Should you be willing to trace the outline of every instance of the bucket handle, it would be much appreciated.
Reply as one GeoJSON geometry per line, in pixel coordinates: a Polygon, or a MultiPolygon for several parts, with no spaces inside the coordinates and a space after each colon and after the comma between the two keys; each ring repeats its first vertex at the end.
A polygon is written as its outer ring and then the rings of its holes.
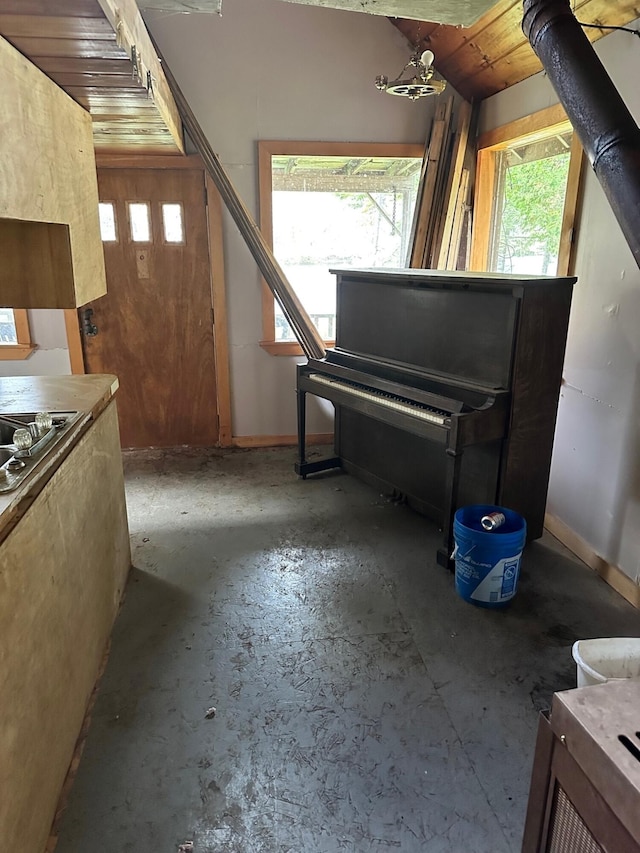
{"type": "Polygon", "coordinates": [[[469,556],[472,552],[478,545],[474,543],[468,551],[464,554],[460,552],[458,543],[456,541],[454,549],[450,559],[454,560],[458,553],[462,560],[469,556]]]}

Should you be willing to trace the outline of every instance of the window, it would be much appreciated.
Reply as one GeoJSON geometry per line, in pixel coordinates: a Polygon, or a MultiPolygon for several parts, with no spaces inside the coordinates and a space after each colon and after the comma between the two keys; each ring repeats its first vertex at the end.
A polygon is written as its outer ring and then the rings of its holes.
{"type": "MultiPolygon", "coordinates": [[[[329,268],[354,267],[398,268],[405,266],[423,152],[422,145],[282,142],[259,142],[260,206],[261,229],[278,262],[325,341],[331,344],[335,336],[335,278],[329,268]]],[[[301,352],[290,327],[268,288],[263,286],[263,347],[275,355],[293,355],[301,352]]]]}
{"type": "Polygon", "coordinates": [[[128,206],[131,241],[136,242],[150,242],[151,237],[149,205],[144,202],[129,202],[128,206]]]}
{"type": "Polygon", "coordinates": [[[161,205],[162,211],[164,242],[169,243],[181,244],[185,242],[184,233],[182,207],[181,203],[164,203],[161,205]]]}
{"type": "Polygon", "coordinates": [[[101,236],[102,242],[117,242],[117,233],[115,213],[115,206],[113,202],[99,202],[99,217],[101,236]]]}
{"type": "Polygon", "coordinates": [[[561,107],[553,107],[490,132],[479,138],[477,181],[471,263],[471,269],[508,273],[540,275],[566,275],[569,269],[575,214],[582,161],[582,150],[561,107]]]}
{"type": "Polygon", "coordinates": [[[21,360],[27,358],[36,348],[31,341],[27,309],[0,308],[0,360],[21,360]]]}

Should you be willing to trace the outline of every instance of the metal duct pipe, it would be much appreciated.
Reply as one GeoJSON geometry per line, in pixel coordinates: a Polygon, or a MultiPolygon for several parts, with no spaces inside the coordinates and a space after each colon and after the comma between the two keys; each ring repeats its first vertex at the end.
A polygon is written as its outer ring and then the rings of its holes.
{"type": "Polygon", "coordinates": [[[578,136],[609,201],[637,263],[640,268],[640,130],[571,10],[570,0],[524,0],[523,30],[540,60],[578,136]]]}

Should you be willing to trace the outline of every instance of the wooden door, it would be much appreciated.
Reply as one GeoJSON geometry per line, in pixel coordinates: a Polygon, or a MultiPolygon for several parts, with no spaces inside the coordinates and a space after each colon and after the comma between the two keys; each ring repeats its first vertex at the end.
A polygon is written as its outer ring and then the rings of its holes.
{"type": "Polygon", "coordinates": [[[106,168],[98,170],[99,195],[108,212],[113,211],[112,234],[103,236],[108,293],[79,311],[86,373],[115,373],[121,382],[118,403],[122,447],[214,446],[218,440],[218,428],[212,299],[204,173],[196,169],[122,169],[106,168]],[[85,309],[93,310],[87,323],[85,309]],[[148,219],[148,234],[143,224],[148,219]]]}

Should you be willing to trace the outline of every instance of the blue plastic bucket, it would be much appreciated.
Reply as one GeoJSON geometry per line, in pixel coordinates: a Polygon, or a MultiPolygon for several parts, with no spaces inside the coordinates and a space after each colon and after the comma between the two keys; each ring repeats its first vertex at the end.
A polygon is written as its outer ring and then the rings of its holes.
{"type": "Polygon", "coordinates": [[[480,607],[497,608],[505,606],[516,594],[522,552],[526,539],[526,523],[524,518],[514,511],[501,507],[485,505],[473,505],[457,510],[454,517],[454,533],[455,585],[457,593],[465,600],[480,607]],[[480,519],[492,512],[504,513],[505,522],[494,530],[489,532],[483,529],[480,519]]]}

